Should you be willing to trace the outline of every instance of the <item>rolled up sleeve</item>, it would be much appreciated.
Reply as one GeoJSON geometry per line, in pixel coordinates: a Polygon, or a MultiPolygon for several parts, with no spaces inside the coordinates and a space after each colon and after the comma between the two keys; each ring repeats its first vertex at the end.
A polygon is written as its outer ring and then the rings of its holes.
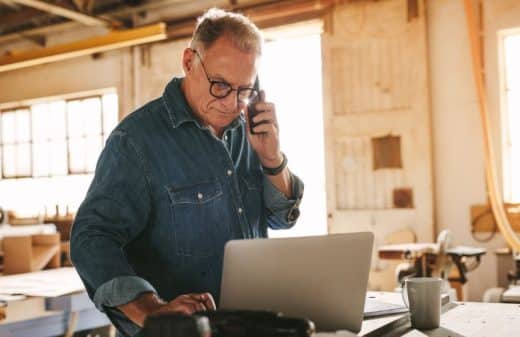
{"type": "Polygon", "coordinates": [[[132,301],[142,294],[148,292],[156,292],[155,288],[146,280],[136,276],[120,276],[122,277],[117,277],[103,284],[96,289],[93,299],[94,303],[99,310],[104,311],[104,307],[116,307],[123,305],[132,301]]]}
{"type": "Polygon", "coordinates": [[[292,193],[292,197],[288,198],[274,186],[266,176],[263,177],[263,195],[265,206],[268,211],[268,224],[271,229],[286,229],[292,227],[296,222],[300,214],[299,207],[303,196],[304,186],[303,182],[301,179],[291,172],[292,193]]]}

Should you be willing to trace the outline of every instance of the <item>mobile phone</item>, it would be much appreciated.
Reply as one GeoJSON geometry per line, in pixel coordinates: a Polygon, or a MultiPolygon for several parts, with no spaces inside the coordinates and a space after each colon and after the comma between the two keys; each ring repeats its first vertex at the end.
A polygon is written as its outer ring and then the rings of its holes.
{"type": "Polygon", "coordinates": [[[248,104],[249,122],[250,130],[251,134],[258,134],[252,130],[258,125],[263,123],[262,122],[258,123],[253,123],[253,118],[262,111],[261,110],[257,110],[256,105],[256,103],[260,102],[260,87],[258,75],[255,80],[253,88],[258,92],[258,95],[254,98],[250,100],[248,104]]]}

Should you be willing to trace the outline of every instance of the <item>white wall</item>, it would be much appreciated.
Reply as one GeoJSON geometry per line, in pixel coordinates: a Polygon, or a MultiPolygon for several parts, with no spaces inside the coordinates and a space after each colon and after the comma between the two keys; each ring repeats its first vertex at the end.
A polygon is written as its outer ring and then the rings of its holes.
{"type": "MultiPolygon", "coordinates": [[[[470,214],[470,205],[483,204],[487,202],[484,166],[482,128],[481,128],[476,89],[472,71],[471,58],[467,29],[462,1],[448,0],[428,1],[429,43],[433,126],[435,185],[435,212],[439,230],[449,229],[453,232],[455,244],[478,246],[484,247],[489,250],[480,267],[469,274],[468,293],[470,300],[480,300],[485,289],[496,286],[497,280],[495,249],[506,245],[499,233],[489,242],[484,244],[476,241],[471,237],[470,214]]],[[[520,2],[513,0],[486,0],[484,4],[485,50],[485,67],[489,100],[489,107],[492,117],[496,154],[500,153],[500,134],[497,129],[500,124],[497,29],[516,27],[520,26],[520,2]]],[[[489,233],[479,233],[479,237],[485,237],[489,233]]]]}

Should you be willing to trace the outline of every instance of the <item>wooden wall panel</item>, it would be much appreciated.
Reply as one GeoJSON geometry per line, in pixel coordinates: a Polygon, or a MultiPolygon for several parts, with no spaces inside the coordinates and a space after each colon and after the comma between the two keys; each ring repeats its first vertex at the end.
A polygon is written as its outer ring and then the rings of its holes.
{"type": "Polygon", "coordinates": [[[369,230],[376,234],[376,242],[383,242],[385,236],[395,230],[406,227],[414,230],[420,241],[431,241],[434,237],[432,160],[426,19],[424,0],[419,0],[418,15],[408,19],[407,0],[381,0],[377,1],[360,1],[337,5],[326,19],[323,40],[326,145],[327,199],[330,232],[369,230]],[[402,169],[373,170],[371,139],[389,134],[401,136],[402,169]],[[393,193],[395,188],[410,190],[413,198],[412,208],[394,208],[393,193]]]}
{"type": "Polygon", "coordinates": [[[385,209],[389,209],[393,208],[393,189],[398,188],[407,187],[406,182],[405,171],[402,169],[384,169],[374,170],[373,165],[372,138],[367,136],[362,137],[346,137],[336,140],[335,145],[335,161],[337,183],[336,184],[336,208],[340,210],[385,209]]]}
{"type": "Polygon", "coordinates": [[[412,82],[412,74],[413,68],[409,66],[412,62],[412,54],[405,47],[407,35],[396,38],[371,38],[364,40],[356,40],[347,42],[342,46],[331,49],[331,62],[333,71],[331,80],[336,94],[333,99],[333,106],[334,114],[339,116],[343,115],[361,113],[373,113],[396,110],[409,109],[411,104],[410,97],[412,82]]]}

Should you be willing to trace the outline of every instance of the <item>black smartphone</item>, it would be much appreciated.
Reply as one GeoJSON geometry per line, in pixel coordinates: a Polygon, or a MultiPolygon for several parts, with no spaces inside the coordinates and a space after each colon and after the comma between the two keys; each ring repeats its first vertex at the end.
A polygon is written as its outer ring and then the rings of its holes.
{"type": "Polygon", "coordinates": [[[257,134],[257,133],[253,131],[254,127],[263,123],[255,123],[253,122],[253,118],[262,111],[256,109],[256,103],[260,101],[260,87],[258,75],[255,80],[253,88],[257,91],[258,95],[252,99],[248,102],[249,122],[250,130],[251,134],[257,134]]]}

